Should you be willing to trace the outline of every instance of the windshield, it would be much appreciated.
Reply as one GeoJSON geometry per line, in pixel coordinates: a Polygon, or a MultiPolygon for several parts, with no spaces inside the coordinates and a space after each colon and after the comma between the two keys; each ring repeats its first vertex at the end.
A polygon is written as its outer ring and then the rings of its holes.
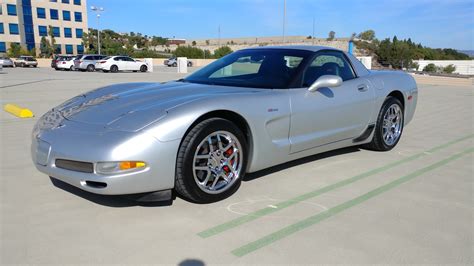
{"type": "Polygon", "coordinates": [[[185,78],[181,81],[186,82],[217,85],[246,87],[259,88],[288,88],[290,84],[295,78],[300,69],[303,61],[312,55],[310,51],[290,49],[277,49],[271,48],[269,49],[258,49],[237,51],[218,60],[185,78]]]}

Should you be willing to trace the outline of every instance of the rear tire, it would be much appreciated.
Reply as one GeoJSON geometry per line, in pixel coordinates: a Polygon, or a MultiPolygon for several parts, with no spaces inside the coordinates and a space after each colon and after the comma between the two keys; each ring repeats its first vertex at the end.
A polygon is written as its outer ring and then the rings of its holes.
{"type": "Polygon", "coordinates": [[[70,66],[69,71],[74,71],[74,67],[72,66],[70,66]]]}
{"type": "Polygon", "coordinates": [[[177,159],[176,168],[175,191],[188,200],[198,203],[209,203],[219,201],[228,197],[237,191],[245,174],[247,155],[247,145],[244,134],[236,125],[227,120],[219,118],[213,118],[203,121],[196,125],[184,138],[179,149],[177,159]]]}
{"type": "Polygon", "coordinates": [[[376,151],[388,151],[394,148],[398,143],[402,135],[403,130],[404,126],[404,109],[402,103],[395,97],[390,96],[386,98],[383,104],[377,119],[374,135],[372,140],[370,143],[363,145],[363,148],[376,151]]]}
{"type": "Polygon", "coordinates": [[[110,71],[113,73],[117,73],[119,71],[118,66],[114,65],[110,67],[110,71]]]}
{"type": "Polygon", "coordinates": [[[91,64],[87,66],[87,71],[90,72],[94,72],[95,70],[95,66],[91,64]]]}

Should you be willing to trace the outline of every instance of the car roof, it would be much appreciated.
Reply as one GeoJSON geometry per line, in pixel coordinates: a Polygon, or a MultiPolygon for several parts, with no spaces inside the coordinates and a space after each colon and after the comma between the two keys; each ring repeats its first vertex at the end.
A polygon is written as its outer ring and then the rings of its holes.
{"type": "Polygon", "coordinates": [[[340,51],[342,50],[338,49],[332,47],[320,46],[300,45],[289,45],[285,46],[266,46],[252,47],[244,49],[241,50],[245,50],[264,49],[282,49],[299,50],[303,50],[307,51],[316,52],[322,50],[331,50],[340,51]]]}

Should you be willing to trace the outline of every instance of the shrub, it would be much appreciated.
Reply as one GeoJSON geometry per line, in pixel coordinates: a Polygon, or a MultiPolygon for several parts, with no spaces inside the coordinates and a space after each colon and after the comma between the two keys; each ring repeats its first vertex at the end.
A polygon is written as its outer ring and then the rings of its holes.
{"type": "Polygon", "coordinates": [[[429,72],[433,73],[437,71],[437,68],[435,64],[431,63],[427,65],[423,68],[424,73],[425,72],[429,72]]]}
{"type": "Polygon", "coordinates": [[[224,46],[219,48],[214,51],[214,57],[216,58],[220,58],[224,56],[233,52],[231,48],[227,46],[224,46]]]}
{"type": "Polygon", "coordinates": [[[456,69],[457,68],[453,65],[451,64],[443,68],[443,72],[445,73],[452,74],[456,69]]]}

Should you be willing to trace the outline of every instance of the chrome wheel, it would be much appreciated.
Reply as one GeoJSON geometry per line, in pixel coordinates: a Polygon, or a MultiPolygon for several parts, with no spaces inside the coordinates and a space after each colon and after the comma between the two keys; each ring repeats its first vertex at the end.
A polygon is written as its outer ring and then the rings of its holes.
{"type": "Polygon", "coordinates": [[[384,115],[383,120],[382,132],[383,140],[385,144],[391,146],[395,144],[398,140],[401,134],[403,123],[403,115],[402,110],[398,104],[392,104],[387,110],[384,115]]]}
{"type": "Polygon", "coordinates": [[[226,131],[218,131],[210,134],[200,142],[196,150],[193,161],[193,171],[194,179],[199,188],[205,192],[211,194],[218,194],[224,192],[229,188],[239,179],[243,162],[242,147],[237,137],[231,133],[226,131]]]}

